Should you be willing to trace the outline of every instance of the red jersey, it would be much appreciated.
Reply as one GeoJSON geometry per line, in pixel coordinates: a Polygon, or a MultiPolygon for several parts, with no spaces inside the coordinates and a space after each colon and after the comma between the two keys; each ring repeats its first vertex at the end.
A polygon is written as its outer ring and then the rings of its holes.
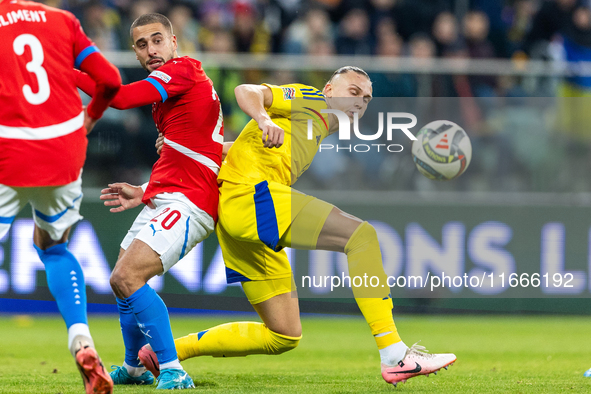
{"type": "MultiPolygon", "coordinates": [[[[142,201],[148,205],[151,199],[159,193],[174,192],[181,192],[198,207],[217,220],[217,212],[219,197],[217,182],[217,175],[220,169],[223,146],[223,117],[220,102],[212,83],[203,70],[199,61],[186,57],[179,57],[170,60],[153,72],[144,80],[122,86],[110,105],[121,110],[152,104],[153,119],[158,129],[165,137],[164,144],[159,160],[154,164],[149,182],[142,201]]],[[[75,72],[77,86],[90,96],[95,96],[94,83],[85,73],[75,72]]]]}
{"type": "Polygon", "coordinates": [[[152,104],[152,115],[157,128],[165,136],[164,145],[159,159],[153,167],[149,183],[144,195],[143,202],[148,203],[151,198],[160,193],[167,192],[181,192],[196,205],[217,220],[217,210],[219,197],[217,177],[221,163],[223,144],[223,117],[220,102],[212,83],[203,70],[199,61],[186,57],[172,59],[151,73],[146,80],[158,89],[162,101],[152,104]]]}
{"type": "MultiPolygon", "coordinates": [[[[0,4],[0,32],[3,38],[0,42],[0,52],[3,64],[0,84],[0,184],[17,187],[58,186],[75,181],[79,176],[85,160],[87,142],[82,103],[76,88],[75,78],[71,71],[74,66],[78,67],[90,55],[98,50],[83,32],[77,19],[70,13],[33,2],[3,0],[0,4]]],[[[96,116],[101,116],[103,108],[96,116]]]]}

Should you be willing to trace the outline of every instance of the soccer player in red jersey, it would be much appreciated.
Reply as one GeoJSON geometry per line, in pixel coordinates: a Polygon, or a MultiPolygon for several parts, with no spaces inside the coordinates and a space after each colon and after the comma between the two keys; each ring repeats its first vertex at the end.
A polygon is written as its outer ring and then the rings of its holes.
{"type": "Polygon", "coordinates": [[[122,85],[118,70],[106,60],[82,30],[79,21],[70,13],[33,2],[16,0],[0,0],[0,30],[3,38],[0,43],[3,64],[0,85],[0,194],[0,239],[5,235],[18,212],[28,203],[32,205],[35,224],[34,245],[45,267],[48,286],[55,299],[68,329],[69,349],[75,358],[83,379],[87,393],[112,393],[113,384],[96,353],[87,323],[85,282],[82,270],[77,260],[67,248],[67,239],[71,226],[82,218],[79,213],[81,198],[81,171],[86,157],[87,135],[122,85]],[[96,87],[96,95],[84,111],[71,70],[73,66],[88,73],[96,87]]]}
{"type": "MultiPolygon", "coordinates": [[[[161,14],[145,14],[134,21],[130,30],[136,55],[143,68],[151,74],[144,80],[123,86],[111,104],[114,108],[125,109],[152,104],[153,118],[158,129],[164,135],[164,146],[159,159],[153,167],[151,176],[146,188],[117,183],[103,190],[101,198],[111,208],[111,212],[119,212],[142,203],[146,205],[135,221],[122,243],[118,260],[111,276],[111,285],[116,296],[125,348],[125,360],[122,367],[117,367],[111,374],[115,384],[152,384],[154,377],[137,362],[138,350],[148,342],[154,350],[161,367],[158,385],[159,389],[180,389],[194,387],[191,379],[182,368],[178,360],[166,307],[163,301],[146,282],[154,276],[163,274],[213,231],[217,215],[218,197],[217,176],[221,163],[223,144],[223,119],[220,103],[212,83],[196,60],[178,56],[176,38],[173,34],[170,21],[161,14]]],[[[95,95],[93,81],[83,73],[78,73],[77,83],[80,88],[91,96],[95,95]]]]}

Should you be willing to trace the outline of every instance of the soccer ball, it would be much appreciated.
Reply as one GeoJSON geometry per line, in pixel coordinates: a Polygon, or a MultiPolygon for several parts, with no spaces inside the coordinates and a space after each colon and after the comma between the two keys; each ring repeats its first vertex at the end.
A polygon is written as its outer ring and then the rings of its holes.
{"type": "Polygon", "coordinates": [[[417,140],[413,141],[412,150],[413,159],[419,171],[428,178],[438,180],[450,180],[458,177],[466,170],[471,160],[472,153],[472,149],[470,141],[465,131],[459,126],[451,121],[439,120],[430,123],[423,127],[416,136],[417,140]]]}

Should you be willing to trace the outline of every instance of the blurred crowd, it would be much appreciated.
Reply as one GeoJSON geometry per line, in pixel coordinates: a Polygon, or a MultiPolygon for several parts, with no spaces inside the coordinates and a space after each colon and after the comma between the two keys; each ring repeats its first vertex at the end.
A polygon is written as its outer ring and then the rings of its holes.
{"type": "MultiPolygon", "coordinates": [[[[316,56],[345,55],[365,55],[388,58],[407,56],[417,58],[487,58],[591,61],[591,0],[222,0],[45,0],[47,4],[67,9],[80,19],[86,32],[103,51],[130,50],[129,26],[134,19],[143,13],[160,12],[171,19],[181,55],[191,53],[251,53],[304,54],[316,56]]],[[[463,115],[457,120],[470,134],[476,150],[471,168],[461,181],[450,184],[427,183],[413,172],[413,164],[386,156],[354,155],[326,156],[323,163],[311,168],[307,186],[318,188],[357,188],[361,186],[405,190],[438,189],[540,191],[587,190],[591,183],[563,185],[564,179],[554,183],[547,177],[574,171],[581,176],[591,170],[591,132],[582,126],[587,120],[586,97],[591,97],[591,77],[571,75],[567,78],[521,77],[490,75],[440,75],[371,72],[375,97],[462,97],[463,115]],[[560,146],[566,168],[548,168],[546,154],[550,155],[550,146],[560,146]],[[551,103],[527,105],[520,101],[498,104],[500,100],[522,97],[554,97],[551,103]],[[506,127],[520,127],[521,135],[507,133],[506,127]],[[582,98],[576,102],[559,98],[582,98]],[[557,131],[560,139],[552,138],[557,131]]],[[[143,183],[157,157],[153,148],[156,131],[151,120],[149,107],[125,112],[110,110],[91,136],[86,178],[87,185],[96,186],[115,180],[143,183]]],[[[233,90],[239,83],[305,83],[321,88],[330,75],[325,72],[260,71],[205,67],[223,103],[226,140],[234,140],[248,119],[236,105],[233,90]]],[[[124,81],[130,82],[146,77],[143,69],[122,69],[124,81]]]]}
{"type": "Polygon", "coordinates": [[[540,44],[551,40],[555,34],[560,33],[575,45],[588,45],[591,17],[588,0],[220,0],[47,0],[48,4],[68,9],[80,19],[88,35],[104,50],[130,49],[129,27],[132,21],[141,14],[152,12],[163,13],[171,19],[179,42],[180,51],[184,53],[205,52],[280,53],[324,55],[330,54],[434,57],[442,57],[463,54],[472,58],[510,57],[520,53],[536,56],[545,56],[546,48],[541,48],[540,44]]]}

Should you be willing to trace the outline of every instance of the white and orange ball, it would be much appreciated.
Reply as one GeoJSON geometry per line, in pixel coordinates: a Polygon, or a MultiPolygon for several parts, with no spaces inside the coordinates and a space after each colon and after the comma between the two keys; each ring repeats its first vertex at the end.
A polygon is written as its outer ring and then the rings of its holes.
{"type": "Polygon", "coordinates": [[[443,120],[439,120],[430,123],[423,127],[416,136],[417,140],[413,141],[412,148],[413,159],[419,171],[428,178],[438,180],[451,180],[461,175],[468,167],[470,163],[472,154],[472,148],[470,140],[463,128],[452,122],[443,120]]]}

